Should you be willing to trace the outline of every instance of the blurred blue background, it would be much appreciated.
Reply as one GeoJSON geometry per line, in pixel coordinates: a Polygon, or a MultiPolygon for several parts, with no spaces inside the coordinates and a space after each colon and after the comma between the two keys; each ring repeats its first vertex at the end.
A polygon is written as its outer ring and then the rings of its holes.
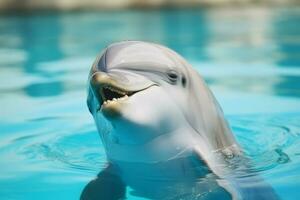
{"type": "MultiPolygon", "coordinates": [[[[245,151],[257,164],[256,168],[275,189],[282,199],[300,199],[300,123],[300,8],[296,6],[227,6],[183,8],[179,6],[175,8],[128,9],[60,11],[35,11],[11,4],[8,11],[2,11],[0,18],[0,162],[1,169],[0,178],[0,199],[78,199],[82,189],[105,166],[105,155],[96,129],[86,107],[86,86],[88,73],[92,63],[101,50],[111,43],[123,40],[142,40],[159,43],[168,46],[183,55],[199,72],[205,79],[220,103],[235,134],[245,151]],[[288,157],[282,160],[282,154],[288,157]]],[[[129,190],[127,199],[144,199],[130,194],[129,190]]]]}

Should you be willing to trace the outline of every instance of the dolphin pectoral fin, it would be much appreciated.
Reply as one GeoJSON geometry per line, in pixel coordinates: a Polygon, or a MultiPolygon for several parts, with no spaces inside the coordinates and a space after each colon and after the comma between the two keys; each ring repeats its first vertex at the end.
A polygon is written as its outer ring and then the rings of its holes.
{"type": "Polygon", "coordinates": [[[126,187],[119,176],[113,173],[111,173],[111,167],[109,166],[106,168],[98,174],[97,178],[91,181],[86,185],[81,194],[80,200],[118,200],[125,199],[126,189],[126,187]]]}
{"type": "Polygon", "coordinates": [[[223,177],[217,181],[219,185],[229,192],[232,195],[232,199],[237,200],[280,200],[279,196],[278,196],[274,190],[271,185],[264,181],[263,178],[258,175],[259,174],[254,175],[250,173],[246,174],[246,171],[244,175],[239,174],[239,177],[236,176],[234,171],[232,171],[232,175],[231,176],[223,177]]]}
{"type": "Polygon", "coordinates": [[[276,193],[273,188],[258,175],[254,175],[254,176],[230,179],[228,180],[230,183],[235,189],[239,195],[238,199],[249,200],[258,200],[256,199],[263,200],[280,200],[280,198],[276,193]]]}
{"type": "Polygon", "coordinates": [[[224,169],[223,169],[226,173],[222,172],[216,165],[220,163],[216,163],[205,160],[202,158],[206,155],[202,155],[201,152],[195,150],[195,159],[198,155],[199,163],[205,164],[207,168],[211,173],[215,175],[215,179],[218,185],[223,188],[226,192],[230,194],[233,200],[279,200],[280,198],[270,184],[269,184],[257,173],[251,172],[251,165],[249,165],[249,160],[243,156],[237,156],[233,159],[228,160],[222,163],[222,158],[220,161],[224,169]],[[237,168],[233,168],[228,166],[237,166],[237,168]]]}
{"type": "Polygon", "coordinates": [[[250,200],[254,200],[258,199],[263,200],[279,200],[280,198],[276,193],[272,186],[256,171],[254,171],[251,162],[248,157],[242,156],[237,156],[233,159],[228,160],[228,164],[232,166],[236,166],[235,168],[231,168],[229,172],[223,179],[231,186],[241,199],[250,200]]]}

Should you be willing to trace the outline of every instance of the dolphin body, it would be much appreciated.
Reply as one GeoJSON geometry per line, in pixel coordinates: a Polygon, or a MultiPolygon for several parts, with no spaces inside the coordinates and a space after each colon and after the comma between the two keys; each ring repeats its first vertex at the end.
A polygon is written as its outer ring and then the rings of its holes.
{"type": "Polygon", "coordinates": [[[110,200],[126,198],[126,188],[130,187],[135,195],[151,199],[220,199],[273,200],[278,198],[272,188],[257,174],[251,171],[249,161],[243,154],[230,129],[224,117],[222,110],[212,93],[198,73],[179,55],[166,47],[156,44],[138,41],[125,41],[109,45],[93,64],[90,72],[87,103],[95,122],[106,152],[108,163],[107,167],[99,173],[96,179],[91,181],[84,189],[81,195],[81,200],[104,199],[110,200]]]}

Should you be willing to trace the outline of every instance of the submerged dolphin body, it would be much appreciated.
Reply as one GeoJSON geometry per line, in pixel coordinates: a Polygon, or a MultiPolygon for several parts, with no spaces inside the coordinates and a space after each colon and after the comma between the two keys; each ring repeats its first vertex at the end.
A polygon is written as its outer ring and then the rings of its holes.
{"type": "Polygon", "coordinates": [[[93,116],[106,151],[109,166],[99,173],[97,178],[89,183],[82,192],[81,199],[117,199],[124,198],[126,193],[126,186],[130,187],[136,195],[152,199],[274,199],[278,199],[273,190],[258,175],[252,172],[249,176],[249,165],[234,137],[215,98],[200,76],[183,58],[173,51],[158,44],[136,41],[126,41],[110,45],[95,61],[90,72],[87,104],[93,116]]]}

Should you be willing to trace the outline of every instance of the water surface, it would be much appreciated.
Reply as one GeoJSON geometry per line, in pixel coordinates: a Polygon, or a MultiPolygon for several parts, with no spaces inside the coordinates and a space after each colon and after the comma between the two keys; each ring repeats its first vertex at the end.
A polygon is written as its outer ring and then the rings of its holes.
{"type": "MultiPolygon", "coordinates": [[[[104,12],[87,12],[9,15],[0,16],[0,153],[0,199],[78,199],[82,189],[105,165],[105,154],[91,117],[86,106],[86,84],[88,72],[94,58],[104,47],[112,42],[131,39],[151,41],[166,45],[182,54],[203,76],[218,99],[240,144],[256,164],[255,169],[272,185],[283,200],[300,199],[300,193],[300,56],[300,8],[267,8],[233,9],[193,10],[124,11],[104,12]]],[[[142,199],[131,194],[128,190],[128,200],[142,199]]]]}

